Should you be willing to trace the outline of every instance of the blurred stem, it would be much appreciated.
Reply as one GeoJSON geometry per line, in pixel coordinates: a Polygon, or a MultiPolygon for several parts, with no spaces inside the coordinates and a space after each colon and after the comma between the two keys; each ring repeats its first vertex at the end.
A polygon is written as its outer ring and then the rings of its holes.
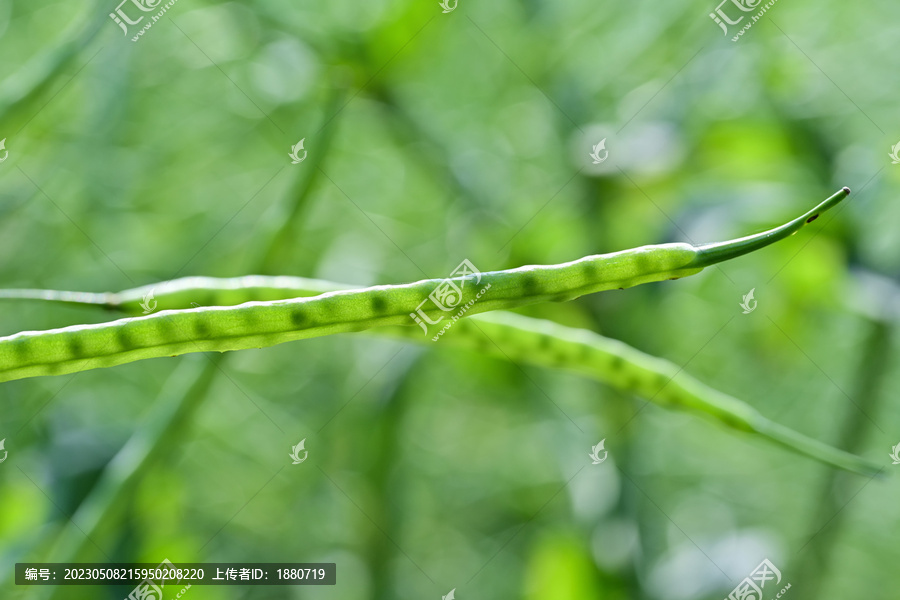
{"type": "MultiPolygon", "coordinates": [[[[639,569],[652,554],[650,549],[654,545],[646,543],[649,532],[646,526],[648,520],[643,513],[646,502],[642,503],[642,493],[629,481],[620,475],[620,495],[613,516],[634,526],[637,532],[637,540],[632,558],[629,562],[630,568],[617,579],[613,579],[610,574],[604,573],[604,577],[609,577],[611,583],[618,583],[622,597],[634,600],[643,600],[645,594],[640,582],[641,573],[639,569]]],[[[635,465],[635,434],[632,428],[628,427],[640,409],[633,400],[634,396],[616,390],[622,401],[615,403],[617,407],[615,422],[626,423],[616,435],[616,445],[615,458],[621,473],[633,473],[641,471],[641,465],[635,465]]]]}
{"type": "MultiPolygon", "coordinates": [[[[143,479],[149,470],[172,448],[178,446],[178,439],[206,397],[222,358],[220,355],[207,355],[205,364],[198,370],[195,361],[182,363],[170,378],[152,409],[143,426],[139,427],[105,468],[98,482],[78,508],[60,534],[56,544],[47,555],[55,562],[76,562],[90,546],[96,544],[96,535],[116,519],[127,496],[143,479]]],[[[64,585],[41,588],[47,600],[64,597],[64,585]]]]}
{"type": "Polygon", "coordinates": [[[4,81],[0,87],[3,92],[0,96],[0,119],[4,131],[16,135],[41,109],[36,112],[31,111],[31,106],[48,93],[49,89],[61,76],[89,44],[93,41],[108,18],[106,11],[102,10],[103,3],[98,0],[91,4],[87,20],[80,33],[73,38],[34,58],[4,81]]]}
{"type": "Polygon", "coordinates": [[[465,208],[469,211],[477,211],[483,215],[492,201],[475,187],[464,182],[452,166],[454,158],[444,142],[438,139],[411,114],[393,90],[378,81],[372,84],[371,94],[386,108],[386,113],[395,126],[389,129],[396,142],[402,147],[429,172],[433,181],[445,181],[450,183],[460,198],[466,202],[465,208]]]}
{"type": "Polygon", "coordinates": [[[402,454],[400,434],[410,404],[407,389],[410,375],[418,361],[418,357],[406,365],[403,372],[399,374],[392,388],[385,394],[382,411],[378,418],[373,420],[372,439],[365,449],[376,454],[372,457],[373,468],[370,480],[373,487],[371,518],[380,526],[369,535],[367,547],[369,572],[372,582],[372,599],[377,600],[392,600],[397,597],[392,585],[394,575],[392,565],[397,550],[392,540],[397,539],[401,533],[397,528],[403,514],[402,498],[395,494],[395,490],[402,489],[397,477],[392,477],[395,466],[403,462],[397,458],[402,454]]]}
{"type": "MultiPolygon", "coordinates": [[[[818,493],[812,496],[821,499],[817,508],[812,512],[813,516],[809,525],[809,531],[819,531],[799,563],[800,579],[803,583],[803,594],[810,599],[821,598],[819,591],[828,579],[822,575],[831,572],[829,568],[835,544],[839,538],[845,516],[840,499],[848,497],[859,485],[859,480],[835,470],[828,470],[818,493]]],[[[871,422],[867,415],[877,412],[880,387],[889,369],[891,348],[892,327],[884,321],[874,320],[871,324],[857,372],[855,388],[852,395],[856,400],[856,404],[849,404],[842,419],[843,426],[836,445],[853,453],[860,451],[871,428],[871,422]]]]}
{"type": "MultiPolygon", "coordinates": [[[[315,146],[310,145],[309,155],[290,189],[288,196],[291,200],[285,220],[266,244],[259,263],[262,273],[282,273],[288,268],[302,271],[318,261],[314,259],[304,261],[297,258],[286,260],[290,255],[291,249],[296,247],[293,243],[300,237],[298,232],[302,227],[302,218],[309,208],[312,189],[320,178],[321,169],[329,153],[338,129],[339,115],[324,126],[319,137],[314,139],[315,146]]],[[[346,93],[342,91],[335,91],[330,96],[323,111],[323,118],[328,118],[342,106],[346,93]]]]}

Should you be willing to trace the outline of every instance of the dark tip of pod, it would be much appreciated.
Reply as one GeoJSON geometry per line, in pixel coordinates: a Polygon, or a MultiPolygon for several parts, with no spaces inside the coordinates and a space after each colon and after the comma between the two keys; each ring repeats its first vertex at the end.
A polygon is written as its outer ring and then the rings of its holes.
{"type": "Polygon", "coordinates": [[[851,189],[849,187],[845,186],[841,189],[847,194],[849,194],[851,193],[851,189]]]}

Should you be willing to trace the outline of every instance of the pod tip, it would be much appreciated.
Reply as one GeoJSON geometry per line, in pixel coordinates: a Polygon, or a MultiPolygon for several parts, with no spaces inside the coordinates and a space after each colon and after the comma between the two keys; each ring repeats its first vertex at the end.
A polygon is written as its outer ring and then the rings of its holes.
{"type": "Polygon", "coordinates": [[[851,192],[850,188],[846,186],[845,185],[842,189],[845,194],[850,194],[851,192]]]}

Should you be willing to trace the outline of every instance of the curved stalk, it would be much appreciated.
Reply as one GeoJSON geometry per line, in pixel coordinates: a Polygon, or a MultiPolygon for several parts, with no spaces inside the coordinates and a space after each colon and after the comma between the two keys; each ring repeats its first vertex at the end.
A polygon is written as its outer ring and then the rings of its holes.
{"type": "Polygon", "coordinates": [[[807,224],[818,218],[820,214],[837,205],[852,192],[849,187],[845,187],[806,213],[776,228],[757,234],[725,242],[702,245],[697,248],[697,258],[692,265],[704,267],[750,253],[795,234],[807,224]]]}

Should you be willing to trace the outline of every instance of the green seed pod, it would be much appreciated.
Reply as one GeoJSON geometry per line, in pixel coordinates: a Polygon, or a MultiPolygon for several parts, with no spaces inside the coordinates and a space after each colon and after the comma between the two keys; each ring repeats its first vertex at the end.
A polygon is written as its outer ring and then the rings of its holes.
{"type": "MultiPolygon", "coordinates": [[[[417,313],[431,320],[444,314],[431,302],[426,310],[420,307],[436,287],[446,284],[448,280],[423,280],[416,283],[334,291],[307,298],[248,302],[235,306],[215,306],[163,311],[146,316],[93,325],[81,325],[40,332],[23,332],[0,339],[0,382],[32,376],[63,374],[150,358],[206,351],[228,351],[269,346],[289,341],[337,333],[359,331],[382,326],[415,324],[409,316],[417,313]]],[[[570,300],[585,294],[695,274],[707,266],[754,251],[793,233],[847,196],[849,189],[844,188],[808,213],[773,230],[733,241],[701,246],[678,243],[642,247],[604,255],[597,255],[558,265],[520,267],[512,270],[480,273],[476,285],[472,274],[452,280],[462,289],[461,305],[471,305],[464,316],[541,302],[570,300]]],[[[6,297],[27,297],[29,291],[11,291],[6,297]]],[[[237,291],[225,289],[217,291],[221,297],[237,291]]]]}
{"type": "MultiPolygon", "coordinates": [[[[229,279],[191,277],[117,293],[97,294],[35,290],[0,290],[0,298],[36,299],[102,307],[138,315],[151,292],[162,313],[92,326],[75,326],[47,332],[28,332],[0,339],[0,357],[6,352],[18,357],[18,364],[0,371],[5,380],[36,375],[78,371],[157,356],[207,350],[227,350],[275,344],[287,340],[388,325],[381,333],[422,342],[428,340],[405,313],[444,281],[430,280],[405,285],[355,289],[325,281],[288,277],[247,276],[229,279]],[[57,362],[47,360],[47,354],[59,357],[57,362]]],[[[447,338],[454,345],[548,367],[573,370],[624,391],[634,393],[663,406],[704,415],[734,429],[758,435],[833,466],[864,474],[877,473],[877,466],[767,420],[749,405],[708,387],[683,373],[674,365],[597,334],[507,313],[497,313],[460,321],[447,338]]],[[[771,231],[725,243],[696,247],[685,244],[666,244],[589,257],[561,265],[524,267],[507,271],[480,274],[477,290],[490,290],[474,304],[476,286],[466,285],[467,314],[549,300],[566,300],[597,291],[692,274],[709,265],[750,252],[794,233],[850,193],[845,188],[805,215],[771,231]]]]}

